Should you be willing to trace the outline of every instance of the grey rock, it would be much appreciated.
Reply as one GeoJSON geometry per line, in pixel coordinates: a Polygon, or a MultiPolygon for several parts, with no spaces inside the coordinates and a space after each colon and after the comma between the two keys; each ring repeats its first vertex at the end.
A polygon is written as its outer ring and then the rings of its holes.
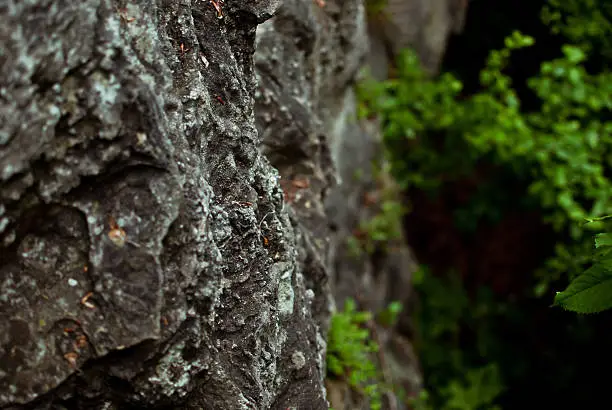
{"type": "Polygon", "coordinates": [[[437,74],[450,35],[460,33],[463,29],[468,8],[469,0],[386,0],[381,13],[368,21],[370,35],[377,47],[370,55],[369,63],[377,68],[378,72],[386,67],[389,59],[393,60],[404,47],[413,47],[418,54],[425,69],[432,74],[437,74]],[[384,50],[387,58],[380,53],[384,50]]]}
{"type": "MultiPolygon", "coordinates": [[[[357,120],[352,85],[371,48],[366,13],[362,1],[234,0],[86,0],[80,1],[4,0],[0,10],[0,409],[115,409],[138,408],[209,409],[327,409],[325,378],[326,335],[336,302],[363,293],[364,285],[378,279],[361,305],[376,310],[389,298],[410,298],[409,293],[390,294],[394,283],[408,288],[414,262],[404,243],[398,244],[402,251],[378,263],[350,260],[345,249],[346,235],[368,214],[358,199],[372,187],[371,175],[359,182],[350,179],[355,167],[366,167],[381,148],[376,126],[357,120]]],[[[395,331],[385,336],[398,368],[412,359],[410,342],[395,331]]],[[[408,385],[418,384],[418,370],[404,376],[408,385]]]]}
{"type": "Polygon", "coordinates": [[[255,81],[253,59],[256,25],[276,13],[279,1],[246,2],[225,0],[218,11],[210,1],[86,1],[6,0],[0,7],[0,176],[1,230],[0,276],[0,408],[209,408],[213,409],[326,408],[323,373],[326,308],[316,312],[306,294],[325,295],[326,273],[311,249],[297,250],[302,234],[284,205],[277,172],[260,152],[253,110],[255,81]],[[314,265],[320,276],[308,278],[308,294],[304,276],[314,265]]]}

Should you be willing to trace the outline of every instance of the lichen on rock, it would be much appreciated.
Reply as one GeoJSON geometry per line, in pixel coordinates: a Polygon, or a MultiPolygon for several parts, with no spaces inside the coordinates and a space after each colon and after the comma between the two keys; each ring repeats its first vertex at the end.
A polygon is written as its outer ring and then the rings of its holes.
{"type": "Polygon", "coordinates": [[[19,408],[97,408],[152,407],[237,409],[326,406],[320,365],[323,331],[305,298],[304,267],[296,248],[297,229],[285,208],[276,171],[259,152],[259,137],[252,112],[255,81],[253,59],[256,25],[275,14],[280,2],[137,1],[56,2],[33,0],[8,2],[2,6],[0,104],[1,233],[0,285],[0,406],[19,408]],[[296,349],[303,353],[304,363],[299,369],[289,364],[296,349]]]}

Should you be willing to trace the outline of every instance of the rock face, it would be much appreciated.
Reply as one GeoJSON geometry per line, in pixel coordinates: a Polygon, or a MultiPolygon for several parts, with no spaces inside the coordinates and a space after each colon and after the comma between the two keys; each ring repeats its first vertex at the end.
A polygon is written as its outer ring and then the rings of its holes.
{"type": "Polygon", "coordinates": [[[278,2],[208,1],[14,1],[1,5],[1,108],[0,147],[2,252],[0,276],[0,406],[91,408],[183,407],[196,409],[327,408],[323,386],[327,307],[326,272],[313,248],[298,246],[306,240],[284,203],[278,173],[258,151],[260,141],[252,112],[255,87],[253,56],[256,26],[277,11],[278,2]]]}
{"type": "MultiPolygon", "coordinates": [[[[380,143],[375,132],[363,131],[354,117],[356,102],[350,88],[369,48],[365,9],[361,1],[286,0],[282,9],[278,0],[85,0],[81,1],[7,0],[0,4],[0,369],[0,408],[23,409],[53,408],[82,409],[165,408],[204,409],[327,409],[325,378],[325,340],[333,302],[355,294],[350,281],[364,281],[348,273],[343,241],[362,211],[358,199],[372,181],[349,184],[353,158],[366,168],[380,143]]],[[[408,287],[404,266],[412,260],[404,247],[398,263],[368,261],[369,271],[386,272],[383,289],[365,307],[380,306],[397,277],[408,287]]]]}

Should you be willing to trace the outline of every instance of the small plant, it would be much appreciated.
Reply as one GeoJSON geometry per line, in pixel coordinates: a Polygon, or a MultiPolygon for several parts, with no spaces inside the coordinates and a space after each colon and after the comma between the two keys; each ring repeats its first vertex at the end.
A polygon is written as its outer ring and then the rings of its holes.
{"type": "Polygon", "coordinates": [[[402,238],[402,219],[407,211],[407,207],[401,203],[401,195],[397,187],[390,179],[390,166],[383,158],[389,154],[382,154],[383,159],[372,162],[372,176],[378,187],[377,191],[366,194],[364,201],[365,207],[371,207],[375,212],[373,216],[360,222],[359,226],[354,235],[347,239],[347,243],[350,253],[357,257],[364,252],[372,254],[378,249],[386,247],[390,242],[402,238]]]}
{"type": "Polygon", "coordinates": [[[406,207],[400,203],[398,199],[390,197],[383,199],[378,205],[379,211],[371,218],[361,222],[354,235],[347,238],[347,244],[350,254],[356,257],[361,255],[364,251],[369,254],[373,254],[380,246],[384,247],[391,241],[397,240],[402,238],[402,218],[406,211],[406,207]]]}
{"type": "MultiPolygon", "coordinates": [[[[407,211],[407,207],[401,203],[401,195],[397,187],[390,177],[390,169],[388,163],[384,160],[385,154],[381,153],[379,157],[371,163],[371,177],[376,188],[364,195],[363,202],[364,209],[368,209],[373,215],[360,221],[356,230],[345,240],[350,255],[357,258],[365,253],[371,255],[377,250],[383,249],[392,241],[402,239],[402,218],[407,211]]],[[[353,177],[356,181],[364,181],[366,172],[362,169],[355,169],[353,177]]]]}
{"type": "Polygon", "coordinates": [[[400,239],[402,234],[401,229],[401,219],[405,211],[404,207],[397,199],[384,199],[380,205],[380,211],[372,218],[363,222],[360,226],[360,230],[364,235],[364,246],[366,251],[371,254],[376,248],[378,244],[383,244],[390,241],[400,239]]]}
{"type": "Polygon", "coordinates": [[[377,323],[387,327],[393,327],[397,322],[399,314],[403,311],[403,306],[401,302],[397,301],[393,301],[384,309],[377,314],[377,323]]]}
{"type": "Polygon", "coordinates": [[[370,355],[378,351],[378,347],[373,341],[369,330],[363,326],[372,319],[372,314],[368,312],[360,312],[356,310],[356,303],[351,299],[347,299],[343,311],[336,312],[332,317],[328,338],[327,359],[327,368],[328,376],[345,379],[351,387],[365,395],[370,401],[371,410],[377,410],[381,408],[381,386],[379,372],[370,355]]]}

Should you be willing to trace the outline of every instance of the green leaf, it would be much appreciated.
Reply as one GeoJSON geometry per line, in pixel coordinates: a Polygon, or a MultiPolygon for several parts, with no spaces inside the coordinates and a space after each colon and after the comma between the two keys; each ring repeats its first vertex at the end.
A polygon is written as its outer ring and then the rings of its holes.
{"type": "Polygon", "coordinates": [[[328,371],[332,372],[334,375],[339,376],[343,375],[344,369],[340,361],[336,356],[330,355],[327,358],[327,365],[328,371]]]}
{"type": "Polygon", "coordinates": [[[598,248],[605,246],[612,246],[612,234],[608,233],[600,233],[595,236],[595,247],[598,248]]]}
{"type": "Polygon", "coordinates": [[[562,48],[563,53],[564,53],[569,61],[573,63],[579,63],[583,61],[586,57],[583,51],[579,48],[574,46],[568,45],[564,45],[562,48]]]}
{"type": "Polygon", "coordinates": [[[557,293],[554,300],[554,305],[559,306],[567,310],[587,314],[600,312],[612,308],[612,272],[606,268],[606,264],[600,261],[570,283],[566,290],[557,293]]]}

